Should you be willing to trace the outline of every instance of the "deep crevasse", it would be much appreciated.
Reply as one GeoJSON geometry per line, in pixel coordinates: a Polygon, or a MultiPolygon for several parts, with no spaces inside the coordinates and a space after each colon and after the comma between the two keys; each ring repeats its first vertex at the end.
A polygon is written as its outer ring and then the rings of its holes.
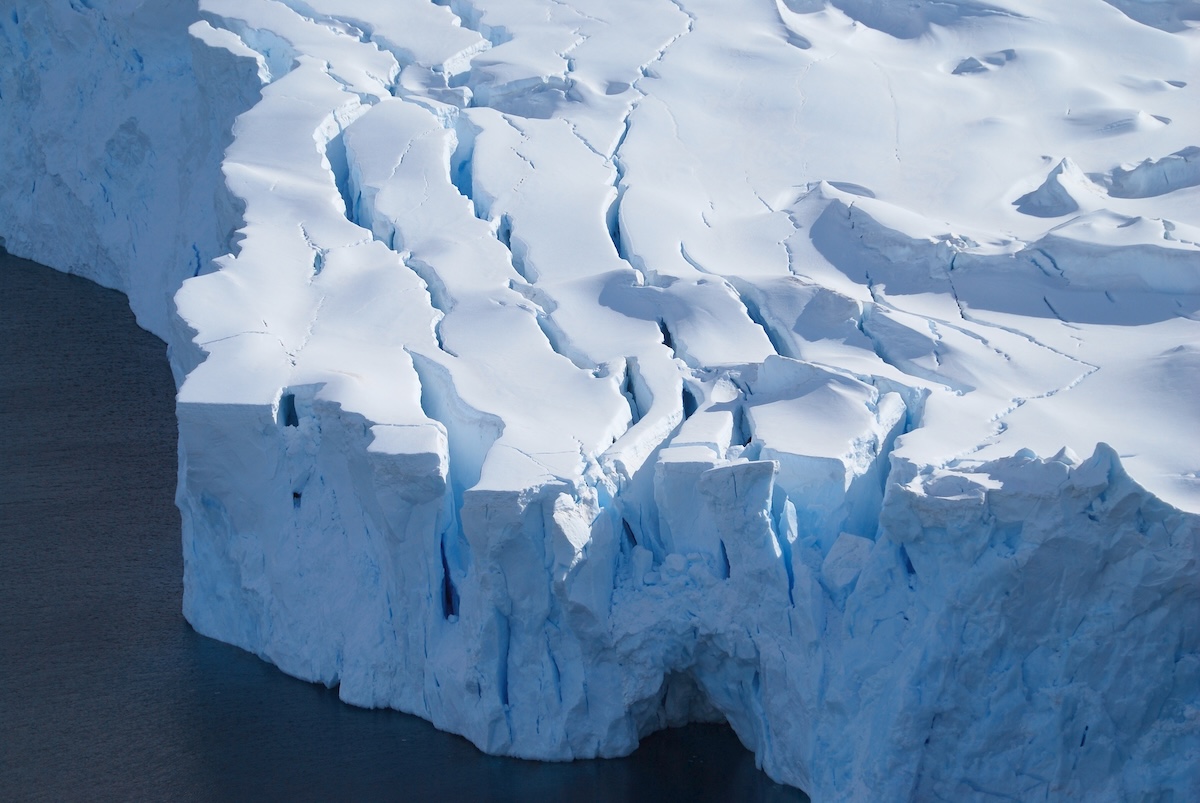
{"type": "Polygon", "coordinates": [[[186,12],[152,20],[139,2],[54,11],[22,6],[0,22],[1,43],[20,65],[0,86],[15,137],[0,232],[12,250],[125,289],[143,324],[167,338],[180,388],[180,507],[184,519],[185,613],[197,630],[253,651],[295,676],[336,685],[347,702],[413,711],[493,752],[548,759],[627,754],[647,732],[695,719],[727,719],[770,774],[821,799],[1184,795],[1200,781],[1200,673],[1196,435],[1197,183],[1190,172],[1195,35],[1140,25],[1096,0],[1055,12],[1012,1],[1001,15],[966,3],[921,5],[901,21],[860,4],[570,3],[397,3],[382,9],[348,0],[203,0],[184,56],[186,12]],[[83,115],[114,131],[103,145],[62,139],[62,121],[83,115]],[[129,69],[79,89],[69,52],[129,69]],[[1081,80],[1108,94],[1065,118],[1081,80]],[[1134,43],[1125,62],[1096,44],[1108,36],[1134,43]],[[1052,72],[1057,52],[1090,66],[1065,77],[1052,72]],[[975,142],[988,159],[944,149],[956,140],[975,142]],[[68,218],[87,237],[50,236],[68,218]]]}

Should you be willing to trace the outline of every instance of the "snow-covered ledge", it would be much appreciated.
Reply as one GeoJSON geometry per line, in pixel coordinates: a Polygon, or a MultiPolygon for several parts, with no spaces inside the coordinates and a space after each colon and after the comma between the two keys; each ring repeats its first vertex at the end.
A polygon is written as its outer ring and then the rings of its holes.
{"type": "Polygon", "coordinates": [[[0,233],[10,250],[125,290],[142,324],[168,339],[177,379],[186,617],[200,631],[251,650],[296,676],[336,685],[347,702],[412,711],[492,752],[546,759],[625,755],[651,730],[694,720],[728,720],[768,773],[823,800],[1185,796],[1200,783],[1200,325],[1200,171],[1196,161],[1200,43],[1189,2],[917,2],[894,8],[856,0],[460,2],[321,0],[201,0],[200,9],[117,0],[74,9],[19,1],[0,27],[0,109],[6,130],[0,233]]]}

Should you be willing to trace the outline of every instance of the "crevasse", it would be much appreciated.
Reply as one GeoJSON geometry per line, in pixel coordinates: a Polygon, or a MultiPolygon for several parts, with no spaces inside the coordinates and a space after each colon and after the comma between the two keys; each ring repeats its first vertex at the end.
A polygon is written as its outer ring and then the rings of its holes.
{"type": "Polygon", "coordinates": [[[123,289],[143,324],[167,340],[177,382],[185,615],[198,631],[249,649],[292,675],[336,687],[346,702],[411,711],[493,753],[552,760],[628,754],[650,731],[694,720],[727,720],[770,775],[822,799],[1169,798],[1200,785],[1200,542],[1196,392],[1200,259],[1189,133],[1197,124],[1186,15],[1117,14],[1104,3],[917,3],[903,21],[862,4],[672,2],[375,4],[341,0],[202,0],[197,9],[133,2],[58,8],[20,2],[0,24],[0,110],[8,130],[0,234],[9,250],[123,289]],[[1090,107],[1063,117],[1082,80],[1094,90],[1090,107]],[[1129,42],[1129,57],[1101,49],[1105,36],[1129,42]],[[1074,75],[1056,69],[1055,52],[1086,66],[1074,75]]]}

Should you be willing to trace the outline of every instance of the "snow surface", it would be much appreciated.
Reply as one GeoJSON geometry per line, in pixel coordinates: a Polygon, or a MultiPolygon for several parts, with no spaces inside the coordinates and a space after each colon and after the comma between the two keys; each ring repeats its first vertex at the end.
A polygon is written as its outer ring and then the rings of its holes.
{"type": "Polygon", "coordinates": [[[1200,787],[1200,211],[1200,7],[1194,1],[869,0],[486,0],[200,0],[199,9],[119,0],[67,8],[20,1],[1,18],[0,118],[7,128],[0,224],[8,249],[126,290],[141,322],[167,339],[177,379],[186,615],[198,630],[253,651],[295,676],[338,686],[344,701],[412,711],[492,752],[545,759],[626,755],[652,730],[692,720],[728,720],[770,775],[822,799],[1186,799],[1200,787]]]}

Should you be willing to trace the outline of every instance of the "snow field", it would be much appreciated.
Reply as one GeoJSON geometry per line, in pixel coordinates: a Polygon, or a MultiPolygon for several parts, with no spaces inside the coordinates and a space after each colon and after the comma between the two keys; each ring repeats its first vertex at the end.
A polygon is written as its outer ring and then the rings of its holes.
{"type": "MultiPolygon", "coordinates": [[[[106,280],[128,289],[138,316],[168,338],[180,387],[180,508],[184,516],[185,614],[198,630],[251,650],[296,676],[337,686],[347,702],[412,711],[492,752],[544,759],[626,755],[652,730],[692,720],[728,720],[770,775],[823,799],[1146,798],[1185,794],[1199,783],[1200,617],[1200,416],[1197,395],[1200,291],[1196,8],[1189,2],[938,3],[637,1],[370,3],[350,0],[201,0],[193,71],[211,108],[243,107],[219,166],[225,186],[211,229],[236,231],[223,243],[211,235],[186,274],[138,261],[106,280]],[[148,290],[175,286],[176,317],[148,290]]],[[[130,231],[78,186],[57,206],[95,228],[94,242],[154,245],[161,263],[177,264],[186,239],[137,204],[175,198],[158,183],[114,204],[130,231]]],[[[67,267],[79,258],[27,223],[9,245],[67,267]]],[[[61,157],[65,150],[40,122],[18,164],[61,157]]],[[[152,114],[116,128],[110,152],[128,153],[152,114]]],[[[0,29],[13,52],[39,45],[17,19],[0,29]]],[[[210,160],[194,173],[211,182],[219,114],[202,133],[210,160]]],[[[155,130],[160,162],[182,147],[155,130]]]]}

